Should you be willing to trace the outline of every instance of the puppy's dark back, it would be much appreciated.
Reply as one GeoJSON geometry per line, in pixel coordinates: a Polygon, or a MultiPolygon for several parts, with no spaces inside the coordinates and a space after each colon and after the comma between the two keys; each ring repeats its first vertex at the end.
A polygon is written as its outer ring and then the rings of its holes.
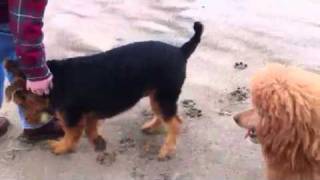
{"type": "Polygon", "coordinates": [[[144,94],[148,90],[160,89],[166,91],[175,91],[180,90],[185,78],[186,60],[180,49],[164,43],[151,41],[149,42],[142,42],[131,44],[108,51],[103,53],[90,56],[73,58],[62,61],[49,61],[48,65],[54,76],[54,86],[50,96],[53,107],[60,109],[71,108],[81,112],[95,111],[99,112],[108,117],[112,116],[134,105],[144,94]]]}
{"type": "Polygon", "coordinates": [[[50,94],[50,102],[54,109],[65,113],[65,120],[69,126],[75,126],[84,113],[93,113],[100,118],[110,117],[128,109],[134,105],[142,97],[151,91],[154,92],[154,97],[161,107],[161,112],[166,120],[176,114],[177,108],[176,104],[185,78],[187,60],[199,44],[203,30],[203,25],[199,22],[194,22],[194,34],[192,38],[179,48],[161,42],[153,41],[135,43],[113,49],[104,53],[90,56],[73,58],[62,61],[52,61],[47,63],[54,76],[53,82],[54,87],[50,94]]]}

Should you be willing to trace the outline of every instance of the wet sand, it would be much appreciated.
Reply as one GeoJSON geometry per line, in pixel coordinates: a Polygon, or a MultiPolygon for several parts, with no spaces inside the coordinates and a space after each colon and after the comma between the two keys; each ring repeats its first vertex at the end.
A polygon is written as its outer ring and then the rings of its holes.
{"type": "Polygon", "coordinates": [[[245,132],[235,125],[231,117],[235,112],[251,106],[247,88],[249,77],[259,68],[270,62],[298,65],[317,72],[320,68],[320,3],[315,0],[280,0],[264,1],[246,0],[242,1],[230,0],[159,0],[155,1],[145,0],[68,0],[49,1],[45,22],[45,41],[48,60],[95,53],[135,41],[151,40],[159,40],[179,46],[193,34],[192,25],[195,20],[201,20],[205,26],[205,32],[201,44],[189,60],[187,78],[179,103],[179,113],[184,120],[182,134],[177,147],[177,153],[171,160],[163,162],[156,161],[157,151],[163,140],[163,131],[158,135],[148,136],[140,133],[140,125],[151,117],[147,100],[143,100],[131,110],[101,123],[101,132],[108,142],[108,153],[100,155],[100,160],[96,161],[97,155],[84,136],[75,153],[61,156],[52,155],[44,143],[33,145],[24,145],[15,140],[21,131],[14,104],[5,104],[1,111],[2,115],[10,116],[13,125],[8,134],[0,140],[0,180],[7,180],[117,180],[247,180],[263,180],[263,163],[259,147],[243,139],[245,132]],[[243,67],[240,62],[247,65],[243,67]]]}

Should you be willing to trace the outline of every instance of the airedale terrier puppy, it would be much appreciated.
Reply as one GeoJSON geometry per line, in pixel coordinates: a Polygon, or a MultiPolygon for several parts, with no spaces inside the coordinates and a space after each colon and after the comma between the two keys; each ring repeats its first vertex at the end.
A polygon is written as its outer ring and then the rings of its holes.
{"type": "Polygon", "coordinates": [[[120,47],[101,53],[89,56],[71,58],[63,60],[52,60],[47,62],[50,69],[54,77],[53,82],[53,88],[49,96],[43,97],[37,96],[29,92],[25,88],[25,77],[19,68],[19,64],[15,61],[5,61],[5,68],[14,75],[14,81],[6,90],[6,96],[22,107],[28,121],[34,123],[39,123],[41,115],[45,112],[51,113],[57,117],[60,122],[65,133],[64,137],[57,141],[49,141],[53,153],[58,154],[62,154],[70,151],[74,149],[83,131],[85,131],[89,139],[94,146],[96,150],[103,150],[107,147],[105,141],[99,134],[97,130],[97,124],[98,120],[112,117],[131,108],[142,98],[146,96],[150,97],[150,103],[154,114],[154,118],[142,126],[142,131],[150,131],[163,123],[168,126],[168,130],[165,141],[160,150],[159,157],[161,159],[165,158],[175,151],[177,138],[182,120],[177,116],[177,103],[186,75],[186,68],[187,60],[199,44],[203,30],[203,26],[199,21],[194,24],[195,34],[191,39],[180,47],[176,47],[162,42],[156,41],[138,42],[120,47]]]}

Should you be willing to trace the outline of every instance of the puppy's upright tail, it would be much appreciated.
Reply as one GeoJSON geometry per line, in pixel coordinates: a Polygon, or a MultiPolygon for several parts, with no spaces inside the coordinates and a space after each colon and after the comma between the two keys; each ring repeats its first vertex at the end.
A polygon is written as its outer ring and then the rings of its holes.
{"type": "Polygon", "coordinates": [[[187,60],[190,56],[194,51],[198,45],[201,39],[201,36],[203,32],[203,24],[200,22],[195,22],[194,25],[194,29],[195,33],[193,37],[181,47],[181,51],[182,51],[186,58],[187,60]]]}

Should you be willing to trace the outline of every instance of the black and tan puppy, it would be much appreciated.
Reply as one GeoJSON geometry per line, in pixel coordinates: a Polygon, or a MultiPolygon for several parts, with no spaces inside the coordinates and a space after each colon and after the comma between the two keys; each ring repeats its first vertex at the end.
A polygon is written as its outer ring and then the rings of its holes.
{"type": "Polygon", "coordinates": [[[44,98],[40,98],[25,90],[25,78],[19,69],[19,65],[11,61],[6,61],[5,66],[9,72],[14,74],[15,80],[6,90],[7,96],[23,107],[27,118],[29,122],[38,123],[42,113],[51,110],[60,121],[65,132],[65,136],[61,140],[49,142],[54,154],[62,154],[73,150],[84,129],[97,151],[105,149],[105,140],[97,133],[97,120],[105,118],[109,118],[122,112],[127,110],[136,104],[142,97],[149,96],[152,109],[154,113],[154,118],[142,127],[144,131],[148,131],[159,126],[164,122],[168,127],[168,132],[164,143],[159,154],[159,158],[165,158],[175,150],[177,136],[179,132],[181,121],[177,114],[177,101],[186,76],[186,68],[187,60],[194,51],[200,41],[203,29],[203,25],[199,22],[194,23],[195,34],[190,40],[181,47],[177,47],[157,41],[139,42],[113,49],[106,52],[90,56],[72,58],[61,61],[48,61],[48,65],[54,77],[53,82],[54,86],[49,96],[44,98]]]}

